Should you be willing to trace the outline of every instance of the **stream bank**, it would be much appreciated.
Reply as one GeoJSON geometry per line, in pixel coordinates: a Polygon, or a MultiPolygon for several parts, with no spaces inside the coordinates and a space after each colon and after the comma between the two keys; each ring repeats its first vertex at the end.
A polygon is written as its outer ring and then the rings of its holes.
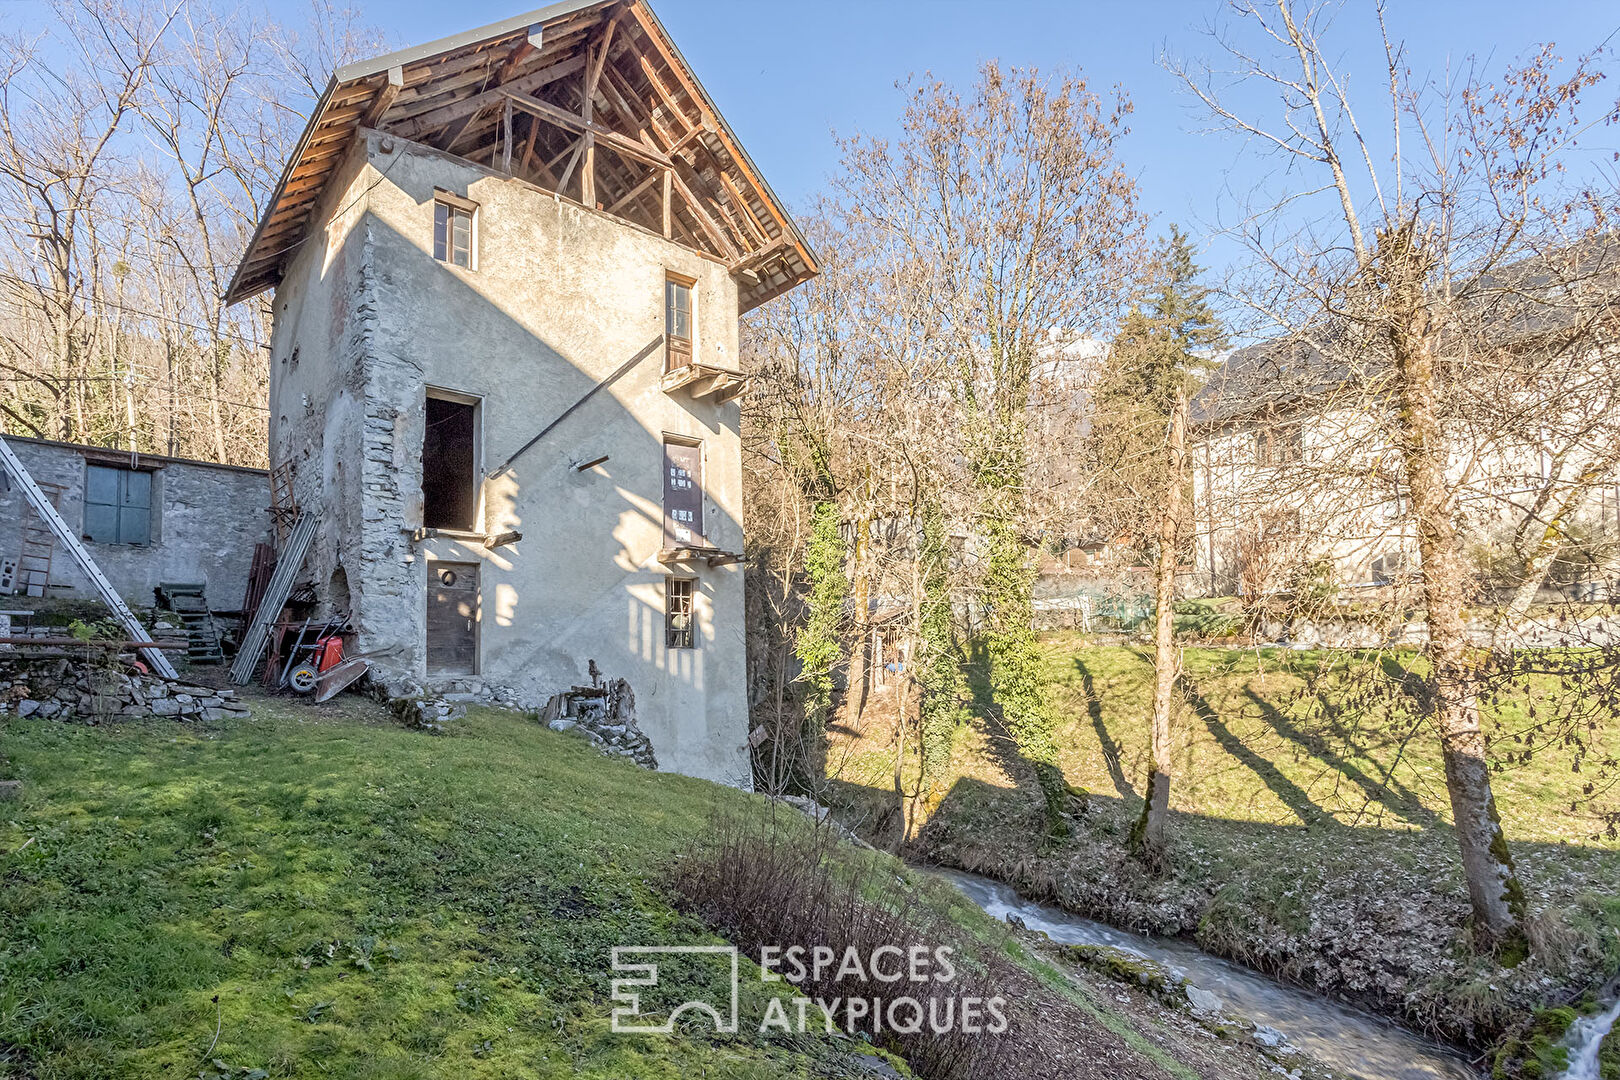
{"type": "Polygon", "coordinates": [[[950,870],[933,870],[993,917],[1006,920],[1010,917],[1030,930],[1040,931],[1060,945],[1096,946],[1125,952],[1157,964],[1189,984],[1187,994],[1196,1011],[1242,1017],[1255,1024],[1262,1040],[1275,1037],[1321,1063],[1358,1080],[1480,1080],[1481,1076],[1455,1050],[1417,1035],[1385,1019],[1304,990],[1289,987],[1229,961],[1207,954],[1186,941],[1128,933],[1019,896],[1011,887],[992,879],[950,870]]]}

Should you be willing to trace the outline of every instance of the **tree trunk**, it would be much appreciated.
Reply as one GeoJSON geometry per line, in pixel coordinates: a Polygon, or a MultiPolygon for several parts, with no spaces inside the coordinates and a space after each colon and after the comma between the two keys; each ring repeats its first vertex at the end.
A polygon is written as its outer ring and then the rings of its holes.
{"type": "Polygon", "coordinates": [[[845,720],[859,732],[868,694],[870,664],[881,663],[881,658],[870,656],[871,638],[869,619],[870,587],[870,568],[869,533],[872,523],[870,507],[869,503],[855,516],[854,525],[852,568],[853,583],[852,638],[854,645],[850,653],[845,704],[845,720]]]}
{"type": "Polygon", "coordinates": [[[1156,869],[1164,863],[1172,762],[1172,721],[1173,699],[1178,671],[1178,657],[1174,643],[1174,601],[1185,474],[1185,429],[1187,406],[1185,392],[1178,391],[1169,424],[1167,484],[1158,527],[1158,556],[1155,568],[1155,680],[1151,734],[1152,773],[1147,784],[1143,809],[1130,834],[1130,852],[1156,869]]]}
{"type": "Polygon", "coordinates": [[[1434,711],[1441,739],[1447,784],[1477,933],[1483,944],[1500,947],[1522,946],[1524,900],[1495,807],[1480,721],[1476,682],[1464,620],[1468,575],[1455,527],[1446,471],[1447,455],[1440,428],[1434,353],[1437,331],[1423,298],[1422,257],[1407,229],[1380,236],[1382,269],[1390,285],[1391,317],[1389,328],[1399,399],[1398,431],[1416,528],[1428,625],[1434,711]]]}

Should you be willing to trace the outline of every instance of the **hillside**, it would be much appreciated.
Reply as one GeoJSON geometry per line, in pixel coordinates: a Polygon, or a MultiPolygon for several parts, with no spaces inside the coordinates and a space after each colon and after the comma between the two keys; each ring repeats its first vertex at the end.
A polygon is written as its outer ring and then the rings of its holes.
{"type": "MultiPolygon", "coordinates": [[[[1532,905],[1534,957],[1511,971],[1477,958],[1465,947],[1467,911],[1437,743],[1429,731],[1396,725],[1378,711],[1349,707],[1331,716],[1310,715],[1292,697],[1325,655],[1281,650],[1186,649],[1186,699],[1178,709],[1171,831],[1171,872],[1149,878],[1122,852],[1148,767],[1152,651],[1132,646],[1092,644],[1074,633],[1044,638],[1044,677],[1057,717],[1062,766],[1070,783],[1083,789],[1067,841],[1041,847],[1032,776],[982,716],[960,734],[949,774],[922,810],[909,855],[999,877],[1028,894],[1122,927],[1195,937],[1205,949],[1395,1015],[1417,1029],[1479,1047],[1544,1001],[1572,999],[1620,969],[1620,842],[1605,836],[1604,801],[1586,802],[1569,754],[1555,747],[1493,776],[1501,814],[1532,905]]],[[[873,700],[858,733],[845,729],[828,755],[839,766],[833,793],[846,820],[886,847],[897,843],[892,701],[873,700]]],[[[1528,697],[1502,701],[1488,718],[1492,732],[1523,713],[1528,697]]],[[[1620,750],[1620,729],[1593,732],[1592,760],[1620,750]]]]}
{"type": "MultiPolygon", "coordinates": [[[[445,738],[401,728],[366,701],[312,709],[259,699],[253,719],[200,727],[150,720],[97,729],[6,717],[0,724],[1,771],[24,780],[23,800],[0,806],[0,1077],[415,1077],[782,1078],[892,1076],[864,1044],[829,1037],[717,1036],[699,1023],[670,1036],[626,1036],[610,1032],[609,948],[618,944],[715,943],[714,935],[671,903],[663,871],[721,807],[759,807],[762,799],[703,782],[642,771],[514,714],[475,710],[445,738]]],[[[1177,1016],[1109,989],[1067,983],[1042,965],[1040,974],[1082,1019],[1074,1045],[1098,1075],[1220,1078],[1256,1075],[1257,1063],[1243,1048],[1219,1046],[1177,1016]]],[[[987,942],[1005,939],[992,921],[960,910],[987,942]]]]}

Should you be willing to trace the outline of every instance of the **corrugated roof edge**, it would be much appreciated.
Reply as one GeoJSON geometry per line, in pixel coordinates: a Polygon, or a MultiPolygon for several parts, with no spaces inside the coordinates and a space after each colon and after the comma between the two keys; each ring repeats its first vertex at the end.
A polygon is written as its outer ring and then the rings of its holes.
{"type": "Polygon", "coordinates": [[[335,82],[343,83],[386,72],[389,68],[417,62],[426,58],[483,41],[494,39],[592,7],[600,5],[611,0],[561,0],[556,3],[474,29],[370,59],[355,62],[338,68],[334,75],[335,82]]]}

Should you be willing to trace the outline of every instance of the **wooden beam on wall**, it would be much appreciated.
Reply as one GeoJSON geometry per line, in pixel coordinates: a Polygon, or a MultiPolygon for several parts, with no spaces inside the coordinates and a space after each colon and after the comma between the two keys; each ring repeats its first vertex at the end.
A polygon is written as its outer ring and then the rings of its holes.
{"type": "Polygon", "coordinates": [[[370,128],[375,127],[402,90],[404,85],[403,66],[395,65],[388,70],[386,80],[383,86],[378,92],[360,122],[360,126],[370,128]]]}

